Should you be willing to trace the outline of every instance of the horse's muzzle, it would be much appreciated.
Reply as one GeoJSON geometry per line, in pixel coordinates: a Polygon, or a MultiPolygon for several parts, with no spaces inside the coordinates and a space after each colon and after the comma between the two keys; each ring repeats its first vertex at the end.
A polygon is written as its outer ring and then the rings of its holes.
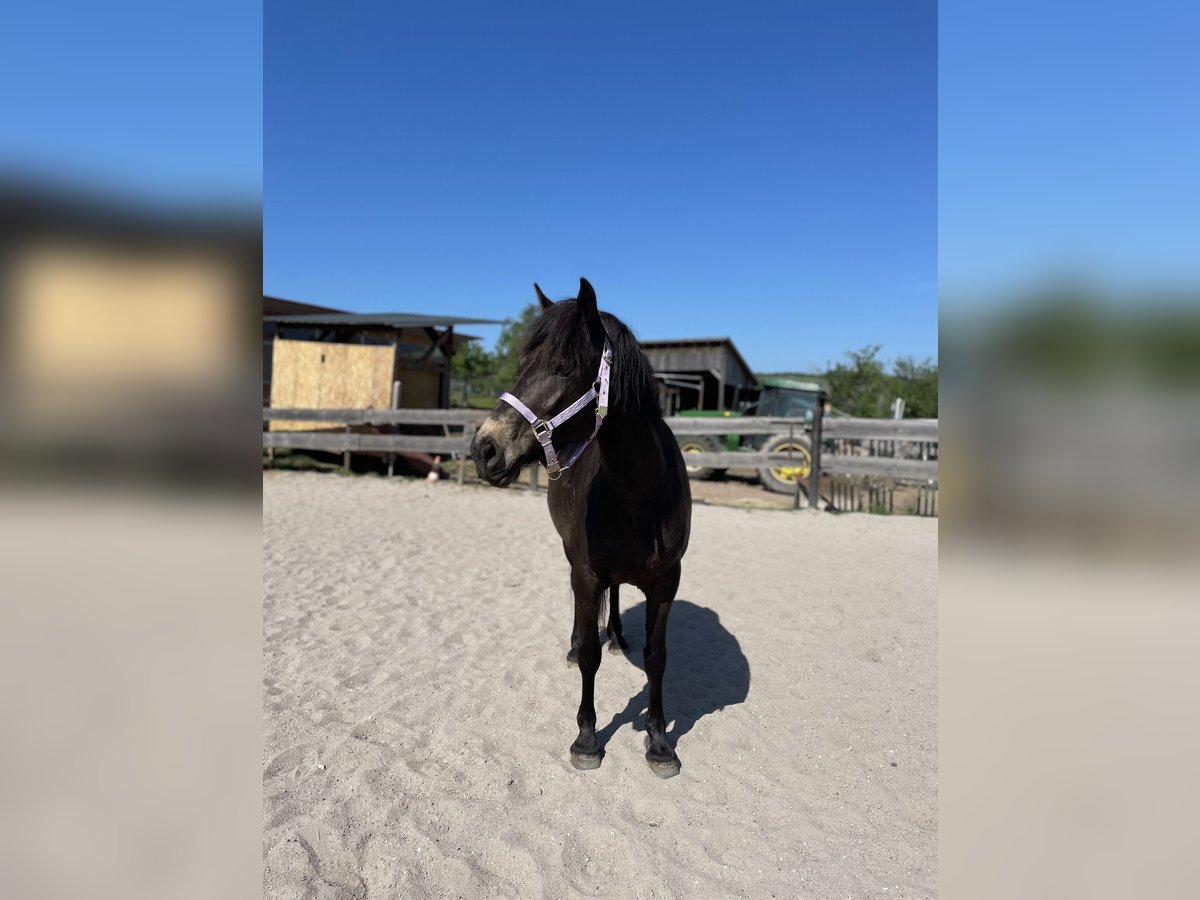
{"type": "Polygon", "coordinates": [[[516,478],[520,471],[520,465],[510,465],[507,461],[507,455],[504,450],[491,436],[477,435],[473,441],[470,450],[479,477],[493,486],[506,487],[516,478]]]}

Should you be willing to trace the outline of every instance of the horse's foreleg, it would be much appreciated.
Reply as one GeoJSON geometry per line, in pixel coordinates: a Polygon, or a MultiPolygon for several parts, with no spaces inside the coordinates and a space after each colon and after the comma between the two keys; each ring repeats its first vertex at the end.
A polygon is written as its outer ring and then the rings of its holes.
{"type": "Polygon", "coordinates": [[[596,716],[594,704],[594,690],[595,676],[600,664],[601,649],[597,625],[600,599],[603,589],[591,575],[573,570],[571,578],[574,595],[575,617],[574,633],[579,639],[578,660],[582,686],[580,703],[577,719],[580,734],[570,748],[571,763],[578,769],[592,769],[601,765],[602,749],[595,734],[596,716]]]}
{"type": "Polygon", "coordinates": [[[628,645],[624,639],[619,612],[619,584],[613,584],[609,590],[609,604],[607,634],[610,640],[608,648],[611,653],[624,653],[628,651],[628,645]]]}
{"type": "Polygon", "coordinates": [[[569,665],[574,666],[578,665],[579,655],[579,650],[581,642],[580,631],[578,622],[577,620],[573,626],[571,637],[570,646],[566,658],[569,665]]]}
{"type": "Polygon", "coordinates": [[[646,722],[646,758],[651,767],[660,777],[668,778],[678,774],[681,765],[666,735],[666,719],[663,709],[663,680],[667,658],[666,638],[668,618],[680,580],[680,568],[677,563],[670,572],[647,590],[646,643],[644,657],[649,689],[649,698],[646,722]]]}

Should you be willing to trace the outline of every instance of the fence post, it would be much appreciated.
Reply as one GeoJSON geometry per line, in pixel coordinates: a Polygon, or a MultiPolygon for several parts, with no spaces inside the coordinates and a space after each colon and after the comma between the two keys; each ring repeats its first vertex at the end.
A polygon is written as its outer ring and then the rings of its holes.
{"type": "Polygon", "coordinates": [[[813,426],[811,441],[811,463],[808,487],[808,504],[810,509],[815,510],[819,509],[821,474],[822,425],[823,409],[823,404],[818,397],[818,402],[814,405],[813,426]]]}
{"type": "Polygon", "coordinates": [[[460,487],[464,485],[465,479],[465,472],[468,455],[467,449],[472,441],[467,437],[473,438],[476,429],[472,426],[464,426],[463,434],[465,447],[463,452],[459,454],[459,464],[457,476],[457,482],[460,487]]]}
{"type": "Polygon", "coordinates": [[[538,488],[539,474],[539,465],[535,462],[531,467],[530,492],[537,492],[538,488]]]}

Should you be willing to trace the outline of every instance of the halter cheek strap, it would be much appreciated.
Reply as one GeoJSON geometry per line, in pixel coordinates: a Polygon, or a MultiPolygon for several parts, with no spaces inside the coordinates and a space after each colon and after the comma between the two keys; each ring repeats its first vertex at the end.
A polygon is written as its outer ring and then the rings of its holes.
{"type": "Polygon", "coordinates": [[[551,480],[555,480],[575,463],[597,435],[608,409],[609,390],[612,355],[611,346],[606,339],[603,350],[597,378],[592,387],[572,404],[549,420],[542,420],[518,398],[510,393],[503,393],[499,399],[509,404],[529,422],[536,438],[541,445],[545,456],[545,464],[551,480]],[[560,463],[552,440],[553,430],[577,414],[593,401],[597,401],[595,425],[590,436],[570,450],[565,462],[560,463]]]}

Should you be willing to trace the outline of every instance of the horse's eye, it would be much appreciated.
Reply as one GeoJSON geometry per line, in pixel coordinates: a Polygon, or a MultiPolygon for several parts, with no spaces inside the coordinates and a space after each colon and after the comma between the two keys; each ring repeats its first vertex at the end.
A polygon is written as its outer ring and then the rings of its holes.
{"type": "Polygon", "coordinates": [[[571,369],[569,365],[562,363],[557,366],[555,370],[555,374],[560,377],[565,377],[571,375],[571,369]]]}

